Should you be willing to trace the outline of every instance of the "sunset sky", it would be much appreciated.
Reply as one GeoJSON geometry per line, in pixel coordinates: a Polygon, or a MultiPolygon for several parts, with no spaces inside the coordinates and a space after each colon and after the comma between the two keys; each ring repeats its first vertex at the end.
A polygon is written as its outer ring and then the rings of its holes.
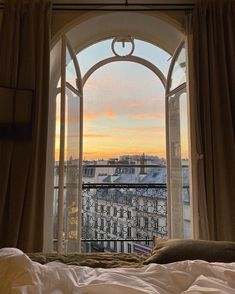
{"type": "MultiPolygon", "coordinates": [[[[117,62],[108,64],[95,71],[87,81],[84,88],[84,137],[83,158],[88,160],[95,159],[106,159],[119,156],[125,154],[139,155],[143,153],[150,155],[166,156],[165,135],[165,100],[164,87],[160,81],[152,71],[142,65],[131,62],[117,62]]],[[[93,65],[98,61],[108,57],[113,56],[111,49],[111,40],[106,40],[90,47],[84,50],[77,55],[82,75],[93,65]]],[[[159,67],[166,76],[170,62],[170,57],[167,53],[153,45],[140,41],[135,41],[136,49],[133,54],[147,59],[159,67]]],[[[187,134],[186,111],[185,97],[182,96],[181,111],[183,115],[181,121],[182,145],[182,156],[187,158],[187,134]]],[[[75,103],[69,120],[78,119],[78,111],[74,110],[75,103]]],[[[78,139],[70,139],[71,148],[78,143],[78,139]]],[[[70,135],[78,130],[75,126],[69,129],[70,135]]],[[[74,72],[72,65],[69,65],[68,70],[72,76],[74,72]]]]}
{"type": "Polygon", "coordinates": [[[140,154],[144,153],[154,155],[165,156],[165,115],[164,90],[158,78],[149,70],[138,64],[127,62],[119,62],[104,66],[95,72],[88,81],[84,89],[84,158],[88,159],[116,157],[125,154],[140,154]]]}

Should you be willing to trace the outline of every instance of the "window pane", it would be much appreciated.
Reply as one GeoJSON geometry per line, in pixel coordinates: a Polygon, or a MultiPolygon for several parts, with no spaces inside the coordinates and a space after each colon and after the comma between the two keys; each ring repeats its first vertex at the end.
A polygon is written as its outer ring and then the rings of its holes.
{"type": "Polygon", "coordinates": [[[138,40],[135,39],[135,50],[133,54],[134,55],[138,56],[147,60],[152,63],[162,71],[166,78],[168,72],[170,61],[171,61],[170,56],[167,52],[160,48],[150,43],[144,41],[138,40]]]}
{"type": "Polygon", "coordinates": [[[80,68],[82,76],[93,66],[100,61],[107,58],[114,56],[114,55],[111,49],[112,39],[107,39],[109,40],[104,40],[88,47],[81,51],[77,54],[77,58],[80,65],[80,68]]]}
{"type": "Polygon", "coordinates": [[[54,191],[53,212],[53,250],[57,251],[56,245],[57,241],[58,227],[58,196],[59,176],[59,161],[60,141],[60,128],[61,120],[60,122],[61,116],[60,117],[61,105],[61,94],[59,93],[56,97],[56,116],[55,137],[55,141],[54,156],[55,160],[54,167],[54,191]]]}
{"type": "Polygon", "coordinates": [[[65,154],[64,187],[65,185],[64,194],[64,237],[64,252],[72,252],[77,251],[78,227],[79,216],[78,211],[78,176],[79,154],[79,119],[80,113],[79,104],[79,97],[74,94],[70,89],[66,88],[66,102],[65,145],[65,154]]]}
{"type": "MultiPolygon", "coordinates": [[[[107,39],[94,44],[81,51],[77,54],[77,58],[79,62],[82,76],[93,66],[100,61],[110,57],[115,56],[111,48],[113,39],[107,39]]],[[[148,42],[142,41],[143,40],[134,39],[135,49],[132,55],[140,57],[146,59],[152,63],[162,71],[165,76],[167,76],[170,60],[170,56],[167,52],[160,48],[148,42]]],[[[125,52],[131,52],[131,44],[127,42],[125,44],[125,48],[122,48],[122,43],[118,41],[115,45],[115,50],[121,55],[125,55],[125,52]]]]}
{"type": "Polygon", "coordinates": [[[61,116],[61,95],[59,92],[56,96],[56,117],[55,134],[55,145],[54,156],[56,161],[60,160],[59,159],[60,135],[61,116]]]}
{"type": "Polygon", "coordinates": [[[77,78],[77,75],[74,63],[72,58],[69,52],[68,48],[66,48],[66,78],[66,82],[69,82],[76,90],[77,88],[76,82],[77,78]]]}
{"type": "Polygon", "coordinates": [[[184,230],[184,237],[187,238],[191,238],[191,221],[190,204],[189,181],[189,152],[188,148],[189,144],[188,131],[188,124],[187,101],[187,96],[186,91],[185,91],[181,93],[180,98],[180,122],[181,144],[181,156],[182,168],[183,190],[182,194],[183,200],[183,208],[184,230]]]}
{"type": "Polygon", "coordinates": [[[186,82],[186,56],[185,47],[182,47],[178,57],[175,62],[171,76],[170,89],[170,91],[174,89],[185,82],[186,82]]]}
{"type": "Polygon", "coordinates": [[[184,89],[169,97],[168,98],[168,103],[169,125],[168,129],[169,141],[169,162],[168,162],[170,174],[170,186],[169,186],[171,197],[171,224],[173,237],[180,238],[191,238],[190,209],[189,180],[188,148],[188,132],[187,109],[187,101],[186,90],[184,89]]]}

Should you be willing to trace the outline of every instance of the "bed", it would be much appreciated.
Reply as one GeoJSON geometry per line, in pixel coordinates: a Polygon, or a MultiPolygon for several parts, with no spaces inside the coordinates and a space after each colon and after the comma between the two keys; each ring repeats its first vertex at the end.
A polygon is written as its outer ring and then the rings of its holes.
{"type": "Polygon", "coordinates": [[[76,254],[71,256],[51,254],[24,254],[21,250],[14,248],[0,248],[0,294],[37,294],[50,293],[54,294],[71,293],[91,294],[95,293],[128,294],[159,293],[164,294],[191,293],[195,294],[204,293],[222,294],[235,293],[235,242],[199,242],[172,240],[158,243],[150,256],[131,254],[110,254],[106,253],[92,254],[76,254]],[[212,257],[216,262],[207,261],[202,259],[212,260],[212,257]],[[198,255],[201,259],[197,259],[198,255]]]}

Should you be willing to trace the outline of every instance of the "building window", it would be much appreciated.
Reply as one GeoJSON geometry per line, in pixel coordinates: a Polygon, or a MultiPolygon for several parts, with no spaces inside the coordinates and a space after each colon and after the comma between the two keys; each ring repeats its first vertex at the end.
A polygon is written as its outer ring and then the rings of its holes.
{"type": "Polygon", "coordinates": [[[130,219],[131,219],[131,211],[127,211],[127,218],[130,219]]]}
{"type": "Polygon", "coordinates": [[[122,208],[121,207],[119,212],[120,214],[120,218],[123,218],[124,216],[124,209],[122,208]]]}
{"type": "Polygon", "coordinates": [[[143,204],[143,210],[144,212],[148,212],[148,201],[145,200],[143,204]]]}
{"type": "Polygon", "coordinates": [[[140,217],[137,216],[136,219],[137,227],[140,227],[141,223],[140,221],[140,217]]]}
{"type": "Polygon", "coordinates": [[[114,252],[117,252],[117,242],[115,240],[113,243],[113,248],[114,252]]]}
{"type": "Polygon", "coordinates": [[[109,221],[107,221],[106,226],[106,232],[109,233],[110,233],[111,229],[111,222],[109,221]]]}
{"type": "Polygon", "coordinates": [[[113,224],[113,234],[116,235],[117,235],[117,223],[115,221],[113,224]]]}
{"type": "Polygon", "coordinates": [[[113,210],[113,216],[117,216],[117,207],[114,207],[113,210]]]}
{"type": "Polygon", "coordinates": [[[122,240],[120,246],[121,247],[120,250],[122,252],[124,252],[124,242],[122,240]]]}
{"type": "Polygon", "coordinates": [[[101,219],[101,223],[100,228],[103,232],[104,229],[104,219],[101,219]]]}
{"type": "Polygon", "coordinates": [[[128,253],[132,253],[132,245],[130,244],[128,244],[128,253]]]}
{"type": "Polygon", "coordinates": [[[96,218],[95,222],[95,226],[94,224],[96,230],[98,227],[98,220],[96,218]]]}
{"type": "Polygon", "coordinates": [[[120,238],[124,238],[124,229],[122,225],[120,225],[120,229],[119,234],[120,238]]]}
{"type": "Polygon", "coordinates": [[[132,237],[131,231],[133,230],[129,227],[127,229],[127,237],[130,238],[132,237]]]}
{"type": "Polygon", "coordinates": [[[142,236],[140,232],[137,232],[136,235],[137,239],[141,239],[142,237],[142,236]]]}
{"type": "Polygon", "coordinates": [[[155,221],[155,228],[158,233],[159,231],[159,221],[158,217],[155,221]]]}
{"type": "Polygon", "coordinates": [[[144,219],[144,228],[148,228],[149,224],[148,218],[146,216],[144,219]]]}
{"type": "Polygon", "coordinates": [[[88,198],[86,202],[86,210],[89,211],[90,209],[90,199],[88,198]]]}

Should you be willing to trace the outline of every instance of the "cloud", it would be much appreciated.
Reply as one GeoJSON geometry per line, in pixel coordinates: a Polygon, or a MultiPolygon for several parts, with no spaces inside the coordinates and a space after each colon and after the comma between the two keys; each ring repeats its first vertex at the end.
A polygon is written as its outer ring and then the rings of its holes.
{"type": "Polygon", "coordinates": [[[164,113],[146,113],[148,114],[144,113],[146,114],[134,114],[132,117],[137,120],[164,120],[165,118],[165,117],[164,113]]]}
{"type": "MultiPolygon", "coordinates": [[[[118,132],[123,133],[121,134],[126,134],[127,132],[134,133],[144,132],[147,133],[151,132],[152,133],[163,133],[165,132],[165,128],[162,126],[142,126],[138,127],[127,127],[119,128],[121,127],[113,128],[112,127],[112,131],[117,133],[118,132]]],[[[130,136],[130,134],[127,135],[130,136]]]]}
{"type": "Polygon", "coordinates": [[[112,136],[111,135],[101,134],[84,134],[84,138],[111,138],[112,136]]]}
{"type": "Polygon", "coordinates": [[[83,116],[85,120],[93,121],[97,119],[98,117],[98,113],[96,112],[92,112],[84,111],[84,112],[83,116]]]}
{"type": "Polygon", "coordinates": [[[112,118],[116,117],[116,113],[109,109],[108,108],[105,112],[105,116],[112,119],[112,118]]]}
{"type": "Polygon", "coordinates": [[[100,118],[104,118],[105,117],[111,119],[115,118],[118,115],[115,112],[110,109],[103,109],[105,110],[99,109],[101,110],[93,111],[89,111],[85,110],[84,113],[84,120],[87,121],[94,121],[100,118]]]}

